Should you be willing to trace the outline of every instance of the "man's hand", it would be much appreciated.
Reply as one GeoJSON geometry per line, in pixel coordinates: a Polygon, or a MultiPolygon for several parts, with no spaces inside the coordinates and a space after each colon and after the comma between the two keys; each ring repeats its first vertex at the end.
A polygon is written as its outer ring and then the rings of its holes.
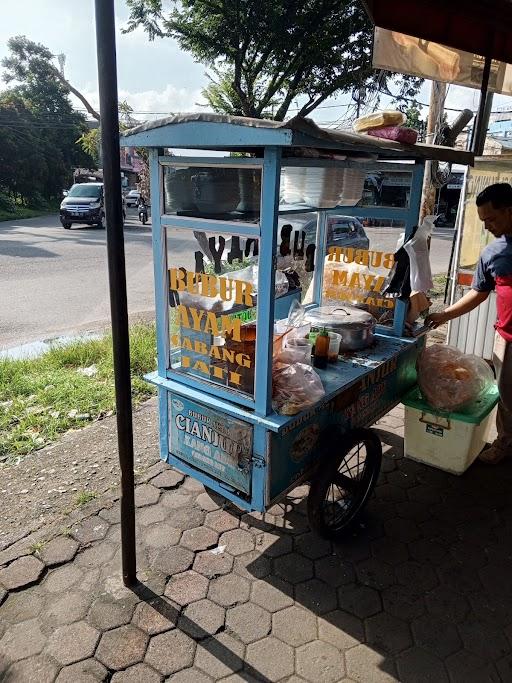
{"type": "Polygon", "coordinates": [[[449,320],[450,316],[445,312],[441,312],[437,313],[433,313],[427,316],[425,320],[425,325],[432,329],[435,329],[449,320]]]}

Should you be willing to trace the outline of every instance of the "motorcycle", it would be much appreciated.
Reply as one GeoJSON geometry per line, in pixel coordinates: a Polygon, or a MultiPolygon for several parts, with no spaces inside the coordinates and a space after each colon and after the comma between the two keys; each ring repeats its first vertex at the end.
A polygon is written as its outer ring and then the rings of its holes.
{"type": "Polygon", "coordinates": [[[148,210],[146,205],[144,202],[140,202],[138,206],[138,218],[140,222],[145,226],[148,220],[148,210]]]}

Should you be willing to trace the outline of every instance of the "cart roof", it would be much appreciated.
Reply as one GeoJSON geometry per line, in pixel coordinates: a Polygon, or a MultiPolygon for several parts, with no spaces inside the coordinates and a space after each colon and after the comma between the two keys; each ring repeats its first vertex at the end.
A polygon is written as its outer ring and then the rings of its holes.
{"type": "Polygon", "coordinates": [[[372,155],[372,159],[416,160],[433,159],[466,165],[474,163],[473,153],[445,147],[422,144],[408,145],[349,132],[322,128],[309,118],[293,118],[285,122],[205,113],[184,113],[170,116],[142,124],[125,132],[121,137],[121,145],[164,148],[205,149],[228,151],[261,149],[266,146],[275,146],[283,148],[315,148],[339,154],[346,153],[355,156],[372,155]]]}

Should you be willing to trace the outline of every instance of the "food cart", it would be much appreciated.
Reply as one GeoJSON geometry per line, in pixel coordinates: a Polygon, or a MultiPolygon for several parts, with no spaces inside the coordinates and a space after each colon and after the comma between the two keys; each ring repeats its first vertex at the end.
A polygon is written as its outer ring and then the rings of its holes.
{"type": "Polygon", "coordinates": [[[378,435],[369,428],[399,402],[416,381],[416,358],[425,341],[420,326],[405,332],[408,301],[387,298],[380,292],[393,263],[394,247],[351,248],[329,244],[330,215],[338,215],[402,221],[406,239],[417,226],[425,160],[431,158],[458,163],[472,163],[470,153],[423,145],[406,145],[355,134],[322,129],[309,120],[295,119],[286,123],[206,114],[181,114],[139,126],[123,134],[120,144],[150,149],[152,229],[157,331],[158,368],[147,378],[158,387],[161,458],[244,510],[264,512],[302,482],[311,482],[307,509],[311,526],[325,537],[338,538],[358,517],[378,478],[382,451],[378,435]],[[302,301],[306,314],[330,298],[344,306],[356,289],[358,306],[378,309],[385,324],[377,325],[371,347],[339,355],[338,361],[317,372],[324,388],[322,399],[286,414],[274,410],[272,376],[276,321],[286,320],[292,301],[302,301]],[[361,204],[366,175],[373,177],[402,172],[409,180],[408,203],[401,207],[361,204]],[[314,235],[293,224],[294,217],[316,212],[314,235]],[[350,268],[355,263],[376,271],[362,283],[359,271],[350,268]],[[284,277],[286,263],[301,274],[299,281],[284,277]]]}

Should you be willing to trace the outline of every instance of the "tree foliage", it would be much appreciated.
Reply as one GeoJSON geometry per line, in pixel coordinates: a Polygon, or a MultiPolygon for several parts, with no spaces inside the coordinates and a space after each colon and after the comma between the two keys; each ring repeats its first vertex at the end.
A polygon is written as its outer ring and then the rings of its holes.
{"type": "Polygon", "coordinates": [[[71,171],[74,166],[92,166],[93,161],[76,142],[87,129],[84,116],[74,111],[69,96],[71,89],[52,62],[53,56],[47,48],[18,35],[8,41],[9,55],[1,62],[4,68],[3,79],[10,87],[0,94],[0,185],[10,193],[29,201],[41,196],[46,199],[58,198],[71,179],[71,171]]]}
{"type": "Polygon", "coordinates": [[[298,114],[305,117],[329,97],[338,93],[364,90],[367,96],[396,87],[398,96],[411,96],[417,92],[420,79],[374,71],[371,64],[372,28],[359,0],[183,0],[169,4],[159,0],[127,0],[131,15],[125,31],[131,31],[141,25],[151,39],[168,36],[176,39],[182,48],[213,71],[215,77],[203,93],[213,110],[260,118],[273,109],[275,119],[283,120],[295,99],[300,98],[302,105],[298,114]]]}

